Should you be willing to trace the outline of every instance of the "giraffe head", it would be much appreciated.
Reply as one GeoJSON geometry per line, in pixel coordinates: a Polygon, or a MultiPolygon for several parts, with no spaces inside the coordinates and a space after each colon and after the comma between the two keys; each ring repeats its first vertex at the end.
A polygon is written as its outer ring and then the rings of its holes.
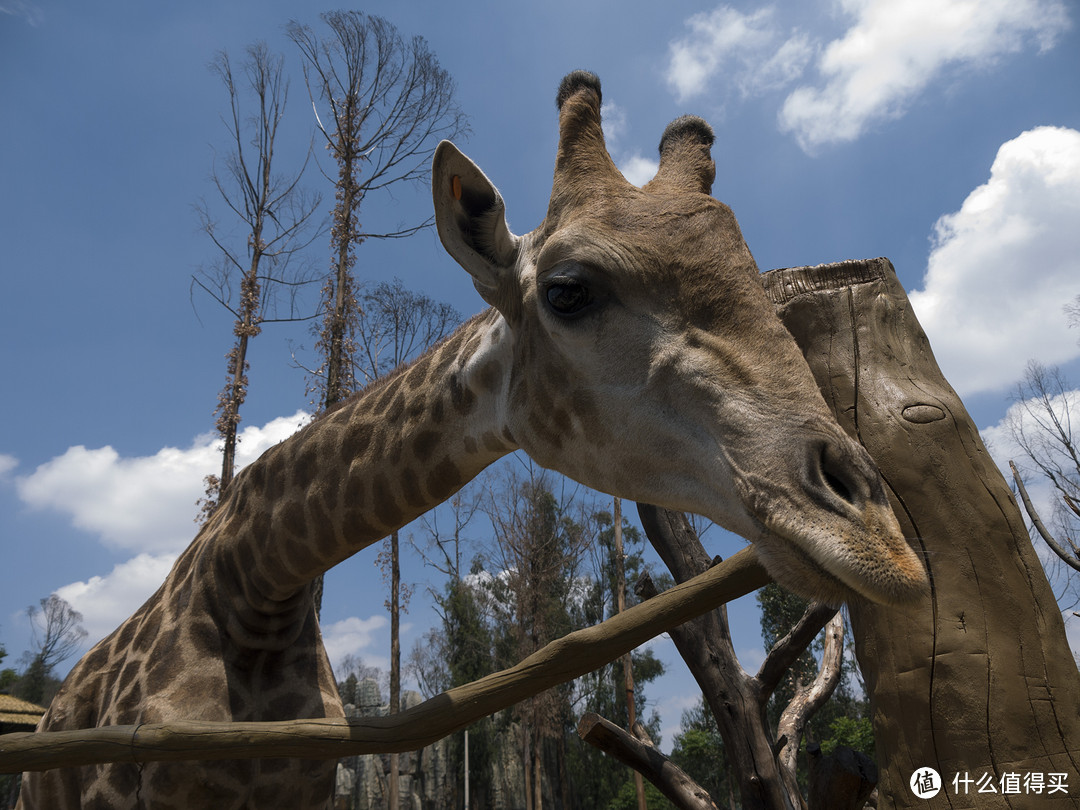
{"type": "Polygon", "coordinates": [[[832,417],[795,342],[781,324],[758,279],[758,269],[729,208],[710,196],[715,170],[710,152],[713,132],[701,118],[683,117],[669,125],[660,142],[660,165],[655,178],[639,190],[623,178],[607,153],[601,128],[599,80],[578,71],[565,77],[559,90],[560,133],[553,186],[546,218],[536,230],[518,237],[507,228],[503,198],[485,175],[450,143],[440,144],[433,163],[433,191],[438,229],[446,250],[470,273],[481,296],[502,314],[511,360],[504,376],[507,434],[537,461],[596,489],[641,502],[698,513],[755,542],[763,561],[776,580],[797,592],[836,602],[858,595],[880,602],[904,602],[923,591],[925,570],[900,533],[875,466],[863,448],[847,436],[832,417]]]}

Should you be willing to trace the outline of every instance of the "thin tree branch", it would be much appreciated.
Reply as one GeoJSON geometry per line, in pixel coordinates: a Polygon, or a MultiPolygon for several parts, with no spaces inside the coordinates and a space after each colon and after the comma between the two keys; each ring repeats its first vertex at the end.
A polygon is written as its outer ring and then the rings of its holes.
{"type": "Polygon", "coordinates": [[[1066,551],[1046,528],[1039,516],[1028,494],[1025,486],[1014,462],[1010,460],[1009,465],[1026,511],[1036,529],[1044,540],[1058,556],[1068,565],[1075,570],[1080,571],[1080,560],[1066,551]]]}
{"type": "Polygon", "coordinates": [[[837,608],[812,601],[793,628],[771,648],[754,679],[756,688],[765,699],[774,692],[782,677],[809,646],[814,639],[837,613],[837,608]]]}

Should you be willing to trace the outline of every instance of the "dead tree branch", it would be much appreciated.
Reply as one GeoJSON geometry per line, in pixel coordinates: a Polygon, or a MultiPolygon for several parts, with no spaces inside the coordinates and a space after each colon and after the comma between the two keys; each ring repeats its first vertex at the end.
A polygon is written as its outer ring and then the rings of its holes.
{"type": "MultiPolygon", "coordinates": [[[[1035,528],[1043,539],[1060,558],[1073,569],[1080,571],[1080,560],[1075,553],[1070,553],[1064,549],[1047,529],[1042,521],[1031,500],[1017,468],[1014,462],[1010,460],[1009,464],[1012,474],[1025,509],[1035,528]]],[[[1071,508],[1075,508],[1066,495],[1066,502],[1071,508]]]]}
{"type": "MultiPolygon", "coordinates": [[[[833,614],[827,625],[822,659],[819,671],[813,682],[807,687],[798,688],[794,697],[782,713],[777,730],[778,740],[784,741],[778,755],[782,775],[790,787],[798,790],[796,776],[798,752],[806,725],[811,716],[829,699],[840,680],[843,651],[843,616],[833,609],[833,614]]],[[[791,636],[815,609],[812,605],[793,630],[791,636]]]]}
{"type": "Polygon", "coordinates": [[[718,810],[706,791],[653,746],[648,738],[640,739],[593,712],[589,712],[582,716],[578,726],[578,734],[585,741],[640,773],[651,782],[672,802],[682,810],[718,810]]]}

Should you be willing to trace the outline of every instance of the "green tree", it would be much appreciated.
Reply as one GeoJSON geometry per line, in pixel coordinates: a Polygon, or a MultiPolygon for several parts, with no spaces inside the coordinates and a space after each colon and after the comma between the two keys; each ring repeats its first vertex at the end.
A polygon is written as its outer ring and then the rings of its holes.
{"type": "MultiPolygon", "coordinates": [[[[494,639],[498,666],[510,666],[574,628],[568,607],[578,595],[574,592],[581,554],[590,541],[588,527],[576,499],[554,495],[546,475],[530,467],[528,479],[510,474],[490,500],[488,511],[496,542],[495,549],[501,573],[491,582],[499,623],[494,639]]],[[[523,734],[527,810],[540,807],[543,784],[551,776],[546,761],[553,758],[557,772],[556,783],[565,803],[570,801],[564,732],[570,716],[570,685],[563,685],[540,694],[514,707],[514,717],[520,722],[523,734]],[[555,748],[554,757],[544,757],[549,745],[555,748]]]]}
{"type": "MultiPolygon", "coordinates": [[[[430,591],[440,621],[414,649],[411,658],[412,672],[429,696],[453,687],[470,683],[494,672],[494,643],[482,583],[486,578],[482,558],[475,558],[470,571],[463,571],[463,555],[467,553],[466,530],[478,510],[478,502],[463,491],[454,496],[449,505],[452,529],[440,529],[438,511],[433,512],[422,521],[430,542],[420,551],[427,565],[441,572],[447,578],[441,589],[430,591]]],[[[487,807],[491,795],[493,763],[497,743],[495,721],[489,717],[469,726],[467,739],[469,758],[468,778],[470,806],[487,807]]],[[[464,732],[448,742],[448,772],[465,775],[464,759],[466,739],[464,732]]],[[[451,808],[463,804],[464,780],[454,779],[446,797],[451,808]]]]}
{"type": "MultiPolygon", "coordinates": [[[[622,725],[627,717],[627,692],[624,686],[622,661],[615,661],[579,679],[574,684],[573,707],[573,723],[567,727],[569,770],[579,808],[606,807],[619,793],[631,775],[627,767],[581,740],[576,733],[576,718],[587,712],[593,712],[622,725]]],[[[614,616],[617,610],[616,596],[618,588],[613,513],[598,509],[592,515],[594,539],[587,556],[591,571],[577,583],[581,598],[571,602],[571,616],[574,629],[596,624],[614,616]]],[[[664,673],[664,665],[648,648],[632,652],[635,713],[654,739],[659,739],[659,718],[655,712],[648,714],[645,686],[664,673]]],[[[643,556],[644,540],[639,529],[623,518],[624,580],[627,608],[640,602],[632,586],[646,569],[643,556]]]]}
{"type": "MultiPolygon", "coordinates": [[[[0,694],[8,693],[17,679],[17,674],[14,669],[10,668],[0,669],[0,694]]],[[[0,664],[3,660],[8,654],[4,645],[0,642],[0,664]]]]}
{"type": "Polygon", "coordinates": [[[722,738],[715,720],[702,698],[695,706],[684,711],[681,720],[681,729],[674,739],[670,758],[714,798],[718,804],[734,795],[736,788],[730,777],[729,766],[722,738]]]}
{"type": "MultiPolygon", "coordinates": [[[[635,810],[639,807],[637,789],[632,779],[622,784],[617,794],[604,807],[608,810],[635,810]]],[[[646,803],[649,810],[676,810],[675,806],[661,794],[659,790],[650,782],[646,782],[644,787],[646,803]]]]}

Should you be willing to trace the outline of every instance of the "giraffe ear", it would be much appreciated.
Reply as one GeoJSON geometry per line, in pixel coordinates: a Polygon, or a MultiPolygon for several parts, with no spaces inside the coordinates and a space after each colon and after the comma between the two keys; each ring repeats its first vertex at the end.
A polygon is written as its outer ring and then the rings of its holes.
{"type": "Polygon", "coordinates": [[[510,232],[506,223],[504,201],[496,188],[477,166],[448,141],[442,141],[435,151],[432,172],[432,189],[436,222],[440,238],[447,252],[472,276],[476,289],[484,300],[501,311],[510,288],[516,285],[515,265],[520,238],[510,232]]]}

